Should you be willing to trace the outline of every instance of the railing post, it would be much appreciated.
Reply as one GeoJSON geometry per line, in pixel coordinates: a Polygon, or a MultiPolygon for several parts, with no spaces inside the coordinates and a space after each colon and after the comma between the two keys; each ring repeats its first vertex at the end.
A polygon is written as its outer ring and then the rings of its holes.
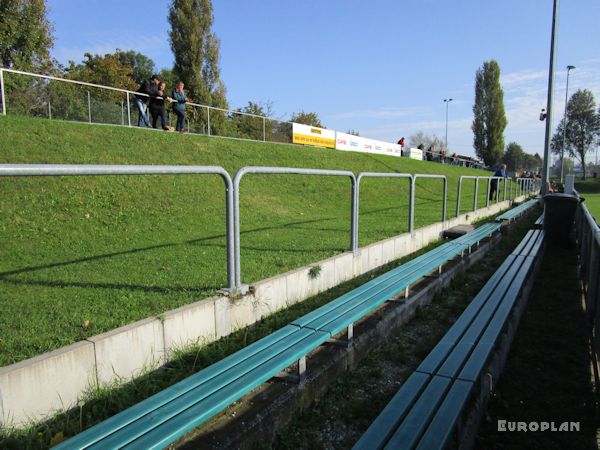
{"type": "Polygon", "coordinates": [[[447,201],[447,179],[444,175],[443,182],[443,205],[442,218],[442,222],[444,225],[446,221],[447,201]]]}
{"type": "Polygon", "coordinates": [[[457,218],[460,214],[460,209],[461,191],[461,187],[463,178],[461,175],[459,178],[457,193],[456,212],[456,216],[457,218]]]}
{"type": "Polygon", "coordinates": [[[121,125],[124,126],[124,103],[122,99],[121,102],[121,125]]]}
{"type": "Polygon", "coordinates": [[[52,119],[52,115],[51,104],[50,100],[48,100],[48,116],[50,121],[52,119]]]}
{"type": "Polygon", "coordinates": [[[6,100],[5,91],[4,76],[4,72],[3,68],[0,67],[0,87],[1,91],[0,94],[2,98],[2,114],[6,116],[6,100]]]}
{"type": "Polygon", "coordinates": [[[209,137],[211,135],[210,118],[210,107],[207,106],[207,133],[209,137]]]}
{"type": "Polygon", "coordinates": [[[263,117],[263,142],[266,142],[266,119],[267,118],[263,117]]]}
{"type": "Polygon", "coordinates": [[[409,201],[409,233],[413,235],[414,229],[414,211],[415,195],[415,191],[416,185],[415,183],[416,179],[414,175],[411,179],[409,201]]]}
{"type": "Polygon", "coordinates": [[[126,95],[127,107],[128,125],[130,128],[131,126],[131,122],[130,105],[130,101],[129,92],[127,92],[126,95]]]}
{"type": "Polygon", "coordinates": [[[477,176],[475,180],[474,194],[473,207],[473,211],[474,213],[477,209],[478,197],[478,190],[479,176],[477,176]]]}
{"type": "Polygon", "coordinates": [[[92,122],[91,113],[91,106],[90,93],[91,92],[87,91],[87,95],[88,111],[88,121],[91,125],[92,122]]]}
{"type": "Polygon", "coordinates": [[[486,207],[489,207],[489,202],[490,204],[489,198],[491,190],[491,177],[487,177],[488,181],[487,185],[486,200],[486,207]]]}
{"type": "Polygon", "coordinates": [[[359,190],[359,178],[354,177],[350,180],[352,181],[351,204],[351,234],[350,249],[356,256],[358,253],[358,224],[359,190]]]}
{"type": "Polygon", "coordinates": [[[505,176],[504,181],[504,190],[503,201],[506,201],[507,189],[507,180],[508,180],[505,176]]]}

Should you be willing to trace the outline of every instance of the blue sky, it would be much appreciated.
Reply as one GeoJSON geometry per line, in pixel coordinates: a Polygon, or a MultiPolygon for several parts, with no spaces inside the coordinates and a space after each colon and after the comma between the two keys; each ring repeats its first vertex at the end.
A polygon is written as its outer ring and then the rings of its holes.
{"type": "MultiPolygon", "coordinates": [[[[485,60],[494,59],[500,63],[508,123],[504,140],[518,142],[530,153],[543,153],[544,123],[538,120],[539,111],[546,103],[552,0],[369,0],[213,0],[215,20],[214,31],[221,40],[221,73],[228,90],[228,99],[232,107],[240,107],[251,101],[272,101],[276,118],[289,118],[290,114],[301,110],[317,112],[326,126],[341,131],[358,130],[362,136],[391,141],[422,131],[445,137],[445,106],[442,99],[450,97],[448,135],[450,151],[473,155],[471,125],[475,73],[485,60]]],[[[104,54],[119,48],[139,51],[151,57],[159,67],[171,67],[173,59],[168,40],[167,10],[170,2],[165,0],[130,1],[118,0],[48,0],[49,16],[55,27],[54,57],[64,63],[71,59],[79,63],[85,52],[104,54]]],[[[567,63],[577,66],[570,76],[569,93],[587,87],[600,101],[600,2],[596,0],[563,0],[561,4],[556,65],[554,125],[563,115],[567,63]]]]}

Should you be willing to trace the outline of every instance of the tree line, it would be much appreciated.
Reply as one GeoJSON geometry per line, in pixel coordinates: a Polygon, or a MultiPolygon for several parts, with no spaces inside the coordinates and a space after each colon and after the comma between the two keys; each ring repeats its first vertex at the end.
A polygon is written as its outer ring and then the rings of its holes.
{"type": "MultiPolygon", "coordinates": [[[[214,18],[211,0],[171,0],[167,18],[170,25],[169,40],[174,59],[173,67],[158,70],[150,57],[134,50],[115,49],[113,53],[101,55],[85,53],[82,62],[69,61],[65,67],[52,57],[53,37],[53,26],[47,18],[47,6],[45,0],[0,0],[0,59],[3,67],[52,75],[64,78],[135,91],[141,83],[155,73],[172,88],[179,79],[185,83],[188,97],[195,103],[223,109],[230,109],[226,94],[226,87],[221,77],[219,64],[220,41],[212,29],[214,18]]],[[[86,101],[79,87],[58,82],[50,82],[23,77],[11,76],[6,85],[11,110],[31,115],[46,115],[49,102],[55,117],[83,121],[88,114],[86,101]]],[[[196,117],[198,126],[206,133],[209,122],[212,133],[262,140],[265,125],[261,119],[214,110],[209,119],[206,112],[193,110],[191,114],[196,117]]],[[[119,93],[98,90],[93,92],[94,114],[109,122],[118,122],[122,113],[117,104],[124,100],[119,93]]],[[[270,102],[251,102],[233,111],[269,117],[274,114],[270,102]]],[[[315,126],[323,126],[316,113],[300,111],[291,115],[291,120],[315,126]]],[[[284,119],[280,118],[267,124],[270,133],[291,135],[291,131],[276,123],[284,119]]]]}

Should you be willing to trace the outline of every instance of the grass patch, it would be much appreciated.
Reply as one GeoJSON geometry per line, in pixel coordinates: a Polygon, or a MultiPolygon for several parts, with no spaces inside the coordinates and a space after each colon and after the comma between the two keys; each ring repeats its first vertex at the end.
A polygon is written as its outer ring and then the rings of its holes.
{"type": "Polygon", "coordinates": [[[587,207],[590,212],[595,218],[597,223],[600,222],[600,179],[588,179],[586,180],[581,180],[576,182],[575,186],[577,190],[585,199],[585,203],[587,207]]]}

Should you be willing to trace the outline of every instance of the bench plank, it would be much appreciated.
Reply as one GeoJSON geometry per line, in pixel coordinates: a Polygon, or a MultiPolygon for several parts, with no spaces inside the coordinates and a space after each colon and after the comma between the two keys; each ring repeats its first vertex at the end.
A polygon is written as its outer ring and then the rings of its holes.
{"type": "Polygon", "coordinates": [[[353,450],[366,450],[381,449],[391,437],[402,420],[431,379],[429,375],[418,373],[413,373],[405,382],[391,400],[382,411],[357,443],[354,445],[353,450]]]}

